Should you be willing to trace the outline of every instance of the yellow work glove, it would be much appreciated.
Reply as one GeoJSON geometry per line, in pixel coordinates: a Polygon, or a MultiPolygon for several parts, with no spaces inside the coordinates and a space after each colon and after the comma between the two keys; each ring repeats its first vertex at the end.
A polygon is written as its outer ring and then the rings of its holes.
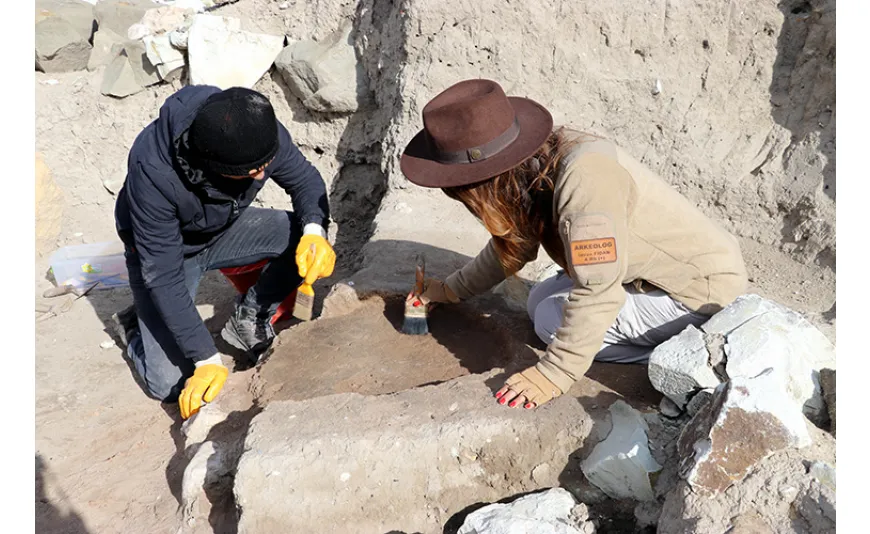
{"type": "Polygon", "coordinates": [[[496,393],[499,404],[509,403],[509,407],[515,407],[522,402],[525,408],[530,409],[545,403],[561,395],[562,391],[548,379],[535,367],[531,367],[513,375],[507,379],[503,388],[496,393]]]}
{"type": "Polygon", "coordinates": [[[422,301],[426,304],[431,303],[456,303],[461,302],[459,298],[443,281],[433,278],[427,278],[424,283],[424,291],[420,296],[422,301]]]}
{"type": "Polygon", "coordinates": [[[299,275],[304,278],[304,282],[308,285],[312,285],[317,279],[327,277],[332,275],[335,266],[336,256],[334,250],[326,239],[318,235],[312,234],[302,235],[302,237],[296,249],[296,259],[299,275]],[[313,245],[315,250],[311,251],[312,245],[313,245]]]}
{"type": "Polygon", "coordinates": [[[199,411],[203,401],[209,403],[213,401],[221,390],[228,376],[228,368],[220,364],[206,364],[196,368],[194,374],[185,382],[185,386],[179,397],[179,405],[182,418],[187,419],[199,411]]]}

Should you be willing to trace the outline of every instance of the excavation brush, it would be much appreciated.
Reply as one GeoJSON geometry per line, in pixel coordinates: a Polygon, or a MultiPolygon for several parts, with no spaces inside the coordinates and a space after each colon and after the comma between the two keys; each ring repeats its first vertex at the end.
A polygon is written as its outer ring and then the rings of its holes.
{"type": "Polygon", "coordinates": [[[409,335],[423,335],[428,334],[427,306],[420,298],[424,290],[425,272],[425,259],[422,255],[417,257],[416,268],[416,279],[413,293],[411,298],[406,299],[405,306],[404,320],[402,328],[402,332],[409,335]]]}

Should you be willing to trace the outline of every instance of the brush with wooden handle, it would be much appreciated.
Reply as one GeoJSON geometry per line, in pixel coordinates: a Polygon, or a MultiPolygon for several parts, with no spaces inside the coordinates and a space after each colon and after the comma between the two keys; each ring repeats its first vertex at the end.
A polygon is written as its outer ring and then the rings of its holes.
{"type": "MultiPolygon", "coordinates": [[[[302,284],[298,287],[294,305],[293,316],[302,321],[307,321],[311,320],[313,314],[314,296],[314,291],[312,285],[308,284],[303,280],[302,284]]],[[[313,243],[309,249],[312,260],[315,258],[316,248],[313,243]]]]}
{"type": "Polygon", "coordinates": [[[413,298],[406,299],[405,306],[404,320],[402,328],[402,332],[409,335],[423,335],[428,334],[427,306],[420,298],[424,290],[425,274],[425,258],[421,255],[417,257],[416,272],[416,279],[413,294],[413,298]]]}

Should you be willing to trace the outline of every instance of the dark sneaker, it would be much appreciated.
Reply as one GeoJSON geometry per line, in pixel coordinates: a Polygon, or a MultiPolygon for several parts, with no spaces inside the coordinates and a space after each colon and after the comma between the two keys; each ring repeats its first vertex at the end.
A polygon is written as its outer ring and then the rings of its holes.
{"type": "Polygon", "coordinates": [[[132,305],[112,315],[113,328],[125,347],[128,346],[128,342],[134,332],[139,328],[138,323],[138,319],[134,305],[132,305]]]}
{"type": "Polygon", "coordinates": [[[275,337],[275,333],[268,317],[258,316],[257,309],[237,304],[235,311],[226,324],[221,333],[222,338],[233,347],[253,355],[255,361],[270,347],[275,337]]]}

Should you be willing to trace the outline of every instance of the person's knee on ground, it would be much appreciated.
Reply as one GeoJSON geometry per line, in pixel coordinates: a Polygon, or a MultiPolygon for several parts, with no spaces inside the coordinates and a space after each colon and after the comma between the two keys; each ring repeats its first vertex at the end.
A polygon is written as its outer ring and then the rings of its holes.
{"type": "Polygon", "coordinates": [[[142,332],[139,328],[131,329],[126,350],[126,355],[132,362],[136,376],[136,381],[148,396],[156,400],[167,403],[175,403],[182,389],[186,378],[192,374],[194,365],[190,362],[189,369],[184,369],[172,363],[164,352],[158,347],[151,347],[153,354],[147,354],[142,332]],[[159,354],[155,354],[155,348],[159,349],[159,354]]]}

